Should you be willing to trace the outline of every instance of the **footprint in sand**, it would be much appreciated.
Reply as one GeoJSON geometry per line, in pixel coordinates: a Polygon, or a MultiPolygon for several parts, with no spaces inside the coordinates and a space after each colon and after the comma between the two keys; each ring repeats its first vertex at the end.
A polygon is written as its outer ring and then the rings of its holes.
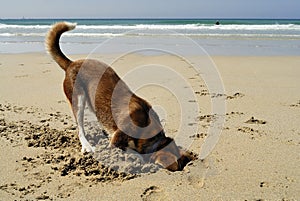
{"type": "Polygon", "coordinates": [[[266,134],[262,131],[257,130],[249,127],[241,127],[237,129],[239,130],[238,131],[242,133],[244,133],[248,135],[249,135],[250,139],[255,140],[255,139],[263,136],[264,135],[266,134]]]}
{"type": "Polygon", "coordinates": [[[204,89],[205,90],[197,91],[194,93],[201,96],[205,96],[209,95],[209,94],[208,90],[204,89]]]}
{"type": "Polygon", "coordinates": [[[18,75],[14,77],[16,78],[25,78],[30,76],[27,74],[23,75],[18,75]]]}
{"type": "Polygon", "coordinates": [[[231,96],[227,96],[226,99],[234,99],[244,97],[245,95],[241,93],[238,92],[236,93],[231,96]]]}
{"type": "Polygon", "coordinates": [[[266,124],[266,121],[262,120],[254,119],[256,118],[252,117],[250,119],[245,122],[245,123],[252,124],[266,124]]]}
{"type": "Polygon", "coordinates": [[[154,201],[161,200],[168,201],[169,199],[162,189],[159,187],[155,186],[151,186],[147,188],[146,188],[142,194],[141,195],[142,200],[145,201],[154,201]]]}
{"type": "Polygon", "coordinates": [[[290,107],[300,107],[300,100],[295,104],[291,104],[290,107]]]}
{"type": "Polygon", "coordinates": [[[205,160],[198,160],[191,162],[185,167],[184,172],[186,173],[182,178],[182,182],[189,185],[192,185],[193,187],[198,189],[203,187],[205,178],[210,174],[213,175],[212,169],[214,171],[212,167],[212,166],[209,165],[209,161],[205,160]]]}
{"type": "Polygon", "coordinates": [[[51,72],[51,70],[45,70],[41,72],[44,73],[42,74],[49,73],[51,72]]]}

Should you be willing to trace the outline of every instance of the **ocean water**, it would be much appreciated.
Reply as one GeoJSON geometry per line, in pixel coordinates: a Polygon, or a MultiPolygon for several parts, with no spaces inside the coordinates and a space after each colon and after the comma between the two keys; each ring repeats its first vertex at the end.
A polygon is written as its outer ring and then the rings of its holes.
{"type": "Polygon", "coordinates": [[[216,26],[216,19],[0,19],[0,53],[15,53],[38,52],[45,51],[44,42],[46,34],[52,24],[58,21],[67,21],[77,23],[76,29],[63,35],[61,45],[64,51],[69,54],[88,54],[92,52],[109,53],[119,52],[142,47],[137,43],[143,43],[142,46],[146,48],[172,49],[172,44],[176,48],[183,48],[189,54],[197,54],[200,52],[194,49],[189,41],[192,41],[199,46],[210,55],[300,55],[300,20],[296,20],[236,19],[219,19],[220,24],[216,26]]]}

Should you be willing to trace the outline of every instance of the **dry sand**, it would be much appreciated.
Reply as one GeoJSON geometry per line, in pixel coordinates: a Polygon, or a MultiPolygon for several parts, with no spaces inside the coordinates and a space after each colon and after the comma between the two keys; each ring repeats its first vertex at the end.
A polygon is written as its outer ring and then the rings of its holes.
{"type": "MultiPolygon", "coordinates": [[[[82,155],[76,133],[76,126],[62,89],[63,71],[45,54],[1,54],[0,59],[0,151],[1,158],[0,177],[0,200],[298,200],[300,196],[300,91],[300,57],[217,57],[213,58],[223,80],[226,91],[225,97],[227,106],[225,125],[218,143],[214,150],[204,161],[196,160],[191,163],[181,172],[172,172],[152,166],[147,168],[147,164],[139,166],[138,174],[125,168],[133,168],[131,163],[138,163],[138,159],[134,159],[117,151],[112,151],[106,154],[112,157],[123,157],[127,166],[118,166],[126,169],[126,174],[104,165],[89,154],[82,155]]],[[[187,134],[187,138],[193,139],[193,144],[187,149],[198,154],[208,131],[209,125],[215,119],[211,114],[210,95],[203,80],[199,80],[197,74],[186,63],[167,56],[150,56],[132,55],[115,63],[114,67],[120,75],[124,75],[132,66],[141,65],[148,60],[154,63],[165,64],[173,67],[190,82],[194,89],[197,100],[187,100],[187,104],[195,101],[199,103],[200,112],[197,122],[190,122],[199,125],[200,132],[192,134],[187,134]]],[[[179,128],[180,114],[179,104],[174,95],[156,86],[150,89],[146,87],[139,90],[138,94],[145,98],[154,105],[161,105],[168,117],[163,123],[169,136],[173,137],[179,128]]],[[[102,146],[108,141],[99,134],[98,139],[102,146]]],[[[176,85],[176,80],[165,80],[176,85]]],[[[105,152],[98,151],[106,159],[105,152]]],[[[186,86],[177,86],[183,90],[186,86]]],[[[78,55],[71,58],[79,58],[78,55]]]]}

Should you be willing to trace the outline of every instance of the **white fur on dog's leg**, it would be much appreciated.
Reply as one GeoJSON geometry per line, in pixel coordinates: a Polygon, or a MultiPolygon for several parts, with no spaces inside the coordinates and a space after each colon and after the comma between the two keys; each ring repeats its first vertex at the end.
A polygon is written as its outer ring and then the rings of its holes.
{"type": "Polygon", "coordinates": [[[116,148],[115,144],[112,143],[112,140],[115,136],[117,132],[116,130],[112,135],[111,137],[111,141],[110,139],[109,144],[107,148],[111,149],[116,148]]]}
{"type": "Polygon", "coordinates": [[[107,147],[108,149],[112,149],[117,147],[116,146],[110,142],[109,143],[107,147]]]}
{"type": "Polygon", "coordinates": [[[91,152],[95,152],[95,147],[91,146],[90,144],[85,137],[85,134],[82,128],[79,128],[79,139],[81,143],[82,147],[81,152],[83,153],[87,152],[89,153],[91,152]]]}
{"type": "Polygon", "coordinates": [[[84,124],[83,126],[84,111],[86,103],[86,100],[84,95],[80,95],[76,98],[78,98],[78,110],[76,116],[77,114],[77,120],[79,131],[79,139],[81,143],[82,147],[81,151],[82,153],[87,152],[94,152],[95,150],[95,148],[90,145],[90,144],[85,137],[84,124]]]}

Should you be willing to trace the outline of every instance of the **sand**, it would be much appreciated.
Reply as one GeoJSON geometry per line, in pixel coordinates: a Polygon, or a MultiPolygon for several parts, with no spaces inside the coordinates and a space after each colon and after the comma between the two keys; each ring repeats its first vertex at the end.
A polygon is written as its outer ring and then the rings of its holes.
{"type": "MultiPolygon", "coordinates": [[[[216,56],[212,58],[218,69],[226,90],[225,94],[210,94],[204,81],[200,79],[198,74],[184,62],[165,55],[132,55],[120,60],[114,64],[115,70],[122,76],[129,72],[132,66],[142,65],[148,61],[171,66],[187,79],[195,91],[195,99],[186,99],[184,103],[179,103],[175,95],[157,86],[149,86],[139,89],[137,93],[148,100],[153,105],[160,105],[162,109],[159,113],[168,136],[176,137],[182,112],[179,105],[199,104],[198,118],[190,120],[190,125],[197,125],[201,129],[196,133],[186,133],[186,139],[192,140],[192,144],[185,148],[194,153],[199,153],[202,145],[208,134],[208,129],[215,118],[211,111],[211,97],[221,96],[226,102],[225,123],[218,143],[205,160],[195,160],[188,164],[183,171],[171,172],[151,164],[144,164],[131,153],[122,153],[118,150],[105,150],[107,139],[100,129],[95,138],[98,144],[96,155],[81,153],[75,123],[62,89],[64,73],[51,59],[48,55],[40,53],[31,54],[0,54],[0,153],[1,157],[0,178],[0,200],[298,200],[300,196],[300,155],[300,84],[300,57],[228,57],[216,56]],[[111,158],[119,159],[114,162],[111,158]]],[[[179,87],[183,92],[186,88],[173,78],[165,81],[179,87]]],[[[113,55],[106,55],[98,58],[113,58],[113,55]]],[[[72,58],[80,58],[80,55],[73,55],[72,58]]]]}

